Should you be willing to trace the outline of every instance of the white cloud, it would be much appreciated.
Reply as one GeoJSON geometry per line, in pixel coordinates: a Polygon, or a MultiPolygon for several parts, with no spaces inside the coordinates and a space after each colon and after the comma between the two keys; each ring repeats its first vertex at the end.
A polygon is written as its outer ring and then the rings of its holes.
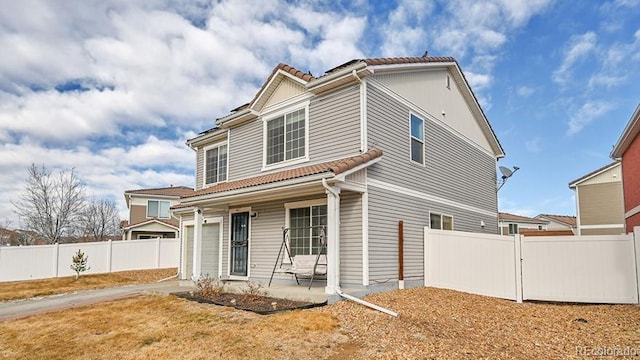
{"type": "Polygon", "coordinates": [[[571,136],[580,132],[586,126],[600,117],[604,115],[614,107],[613,104],[603,101],[590,101],[583,104],[581,108],[572,116],[568,124],[569,127],[567,131],[567,135],[571,136]]]}
{"type": "Polygon", "coordinates": [[[521,86],[516,89],[516,94],[521,97],[526,98],[530,96],[535,93],[535,89],[531,87],[527,86],[521,86]]]}
{"type": "Polygon", "coordinates": [[[525,141],[525,148],[526,148],[528,152],[536,154],[541,152],[542,151],[541,140],[539,137],[536,137],[525,141]]]}
{"type": "Polygon", "coordinates": [[[566,85],[571,79],[574,66],[580,61],[583,60],[595,52],[597,43],[597,35],[593,32],[588,32],[584,34],[572,36],[564,52],[563,59],[559,68],[554,71],[552,77],[553,81],[561,85],[566,85]]]}

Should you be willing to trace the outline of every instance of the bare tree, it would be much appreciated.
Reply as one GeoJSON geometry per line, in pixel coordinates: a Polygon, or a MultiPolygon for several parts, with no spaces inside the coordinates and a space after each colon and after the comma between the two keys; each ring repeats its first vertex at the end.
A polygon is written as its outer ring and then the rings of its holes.
{"type": "Polygon", "coordinates": [[[86,237],[90,237],[93,241],[107,241],[109,236],[119,235],[120,229],[120,221],[116,205],[114,201],[109,199],[97,199],[94,197],[85,207],[80,218],[81,233],[86,237]]]}
{"type": "Polygon", "coordinates": [[[61,171],[55,176],[43,164],[40,168],[33,163],[28,169],[28,175],[25,186],[25,190],[21,195],[19,201],[13,203],[15,211],[22,219],[26,229],[34,232],[45,241],[50,244],[59,242],[62,236],[68,235],[73,229],[74,222],[78,219],[84,205],[84,197],[85,189],[83,184],[73,169],[69,171],[61,171]]]}

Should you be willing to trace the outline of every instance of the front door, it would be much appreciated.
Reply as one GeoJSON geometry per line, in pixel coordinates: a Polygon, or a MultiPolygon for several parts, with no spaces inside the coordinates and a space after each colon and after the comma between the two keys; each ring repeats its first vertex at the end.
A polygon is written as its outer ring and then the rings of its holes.
{"type": "Polygon", "coordinates": [[[230,261],[231,265],[230,270],[230,275],[243,276],[247,276],[248,260],[249,219],[249,212],[244,212],[240,213],[236,213],[232,214],[231,225],[231,238],[230,261]]]}

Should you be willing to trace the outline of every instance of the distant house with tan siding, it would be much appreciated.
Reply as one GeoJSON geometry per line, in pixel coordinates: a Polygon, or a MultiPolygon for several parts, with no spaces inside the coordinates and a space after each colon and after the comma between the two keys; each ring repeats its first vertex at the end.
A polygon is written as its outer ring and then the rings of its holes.
{"type": "Polygon", "coordinates": [[[573,235],[577,234],[577,220],[576,216],[562,215],[544,214],[540,214],[534,217],[537,219],[549,221],[547,228],[548,231],[564,231],[569,230],[573,235]]]}
{"type": "Polygon", "coordinates": [[[616,161],[569,183],[569,187],[575,191],[578,235],[599,235],[620,234],[625,232],[622,176],[621,163],[616,161]]]}
{"type": "Polygon", "coordinates": [[[624,193],[624,205],[626,228],[628,232],[633,231],[633,227],[640,226],[640,126],[640,106],[639,104],[611,153],[611,157],[621,161],[624,193]]]}
{"type": "Polygon", "coordinates": [[[503,212],[499,212],[499,233],[502,235],[507,235],[518,234],[524,231],[543,231],[547,230],[548,220],[539,219],[518,215],[503,212]]]}
{"type": "Polygon", "coordinates": [[[128,190],[124,193],[125,199],[129,213],[128,219],[123,226],[123,240],[158,238],[178,238],[179,234],[179,219],[172,215],[169,210],[171,206],[175,205],[179,202],[180,196],[193,192],[193,188],[182,186],[170,186],[172,187],[148,189],[128,190]]]}

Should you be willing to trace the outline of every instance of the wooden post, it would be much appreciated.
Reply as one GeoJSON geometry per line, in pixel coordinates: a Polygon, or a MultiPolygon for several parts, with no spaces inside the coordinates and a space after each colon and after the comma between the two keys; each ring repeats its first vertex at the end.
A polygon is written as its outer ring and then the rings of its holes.
{"type": "Polygon", "coordinates": [[[399,289],[404,289],[404,266],[403,261],[404,257],[403,244],[404,241],[403,236],[403,222],[401,219],[398,223],[398,257],[399,271],[398,275],[399,279],[399,289]]]}

